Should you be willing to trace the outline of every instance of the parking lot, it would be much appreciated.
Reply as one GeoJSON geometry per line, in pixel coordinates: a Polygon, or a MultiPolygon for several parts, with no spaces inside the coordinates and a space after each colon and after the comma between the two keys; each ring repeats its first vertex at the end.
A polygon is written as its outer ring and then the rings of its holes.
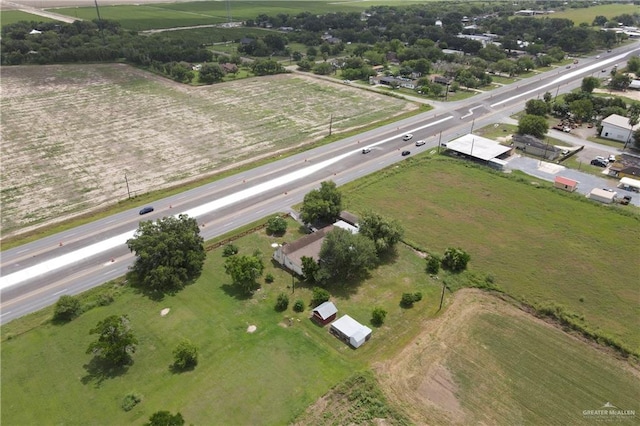
{"type": "MultiPolygon", "coordinates": [[[[591,174],[572,169],[569,169],[564,166],[514,154],[508,161],[508,168],[514,170],[518,170],[541,179],[553,182],[556,176],[563,176],[575,180],[579,182],[576,192],[585,195],[589,194],[593,188],[597,188],[610,189],[618,193],[619,197],[626,195],[632,196],[630,204],[640,207],[640,194],[635,192],[627,191],[617,187],[617,180],[605,177],[606,169],[603,169],[603,177],[595,176],[591,174]]],[[[587,162],[594,158],[592,155],[587,162]]]]}

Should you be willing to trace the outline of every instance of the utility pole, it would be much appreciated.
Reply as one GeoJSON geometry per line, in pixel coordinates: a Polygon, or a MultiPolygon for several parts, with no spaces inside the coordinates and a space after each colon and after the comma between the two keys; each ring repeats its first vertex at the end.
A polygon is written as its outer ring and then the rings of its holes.
{"type": "Polygon", "coordinates": [[[103,45],[106,45],[106,41],[104,35],[103,25],[100,14],[97,0],[94,0],[95,5],[97,13],[98,20],[98,24],[100,29],[101,36],[103,43],[103,45]]]}
{"type": "Polygon", "coordinates": [[[472,121],[472,123],[470,133],[472,134],[474,126],[475,121],[475,117],[472,121]]]}
{"type": "Polygon", "coordinates": [[[128,182],[127,177],[125,172],[125,176],[124,174],[127,190],[128,194],[128,198],[131,199],[130,191],[128,182]]]}
{"type": "Polygon", "coordinates": [[[332,134],[332,120],[333,116],[331,113],[330,117],[329,134],[330,137],[332,134]]]}
{"type": "Polygon", "coordinates": [[[443,285],[442,290],[440,303],[438,311],[440,311],[442,307],[444,296],[446,285],[445,281],[443,279],[443,285]]]}
{"type": "Polygon", "coordinates": [[[439,155],[439,151],[441,142],[442,130],[439,134],[438,143],[437,152],[439,155]]]}

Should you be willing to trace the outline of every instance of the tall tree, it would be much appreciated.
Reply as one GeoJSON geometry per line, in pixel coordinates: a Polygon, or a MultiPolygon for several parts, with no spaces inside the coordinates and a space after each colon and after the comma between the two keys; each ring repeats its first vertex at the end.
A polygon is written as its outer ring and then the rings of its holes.
{"type": "Polygon", "coordinates": [[[327,234],[323,242],[319,255],[320,270],[318,272],[318,281],[324,284],[344,284],[344,281],[359,277],[367,270],[373,268],[377,261],[376,249],[374,243],[368,238],[359,234],[353,234],[347,230],[339,228],[335,228],[327,234]]]}
{"type": "Polygon", "coordinates": [[[359,233],[373,241],[375,245],[376,249],[379,254],[392,250],[401,239],[403,235],[404,231],[399,221],[388,219],[379,214],[369,211],[362,215],[359,224],[359,233]]]}
{"type": "Polygon", "coordinates": [[[579,99],[569,103],[569,108],[574,117],[582,121],[590,121],[593,116],[594,111],[593,104],[589,99],[579,99]]]}
{"type": "Polygon", "coordinates": [[[199,82],[205,84],[210,84],[222,81],[225,75],[225,73],[222,69],[219,64],[215,63],[206,63],[201,66],[199,73],[199,82]]]}
{"type": "Polygon", "coordinates": [[[131,330],[129,320],[126,315],[112,315],[99,322],[94,329],[90,330],[91,335],[95,334],[99,335],[98,339],[90,344],[87,350],[87,354],[94,354],[101,357],[108,362],[114,365],[123,365],[129,363],[131,359],[130,355],[135,352],[138,341],[134,336],[131,330]]]}
{"type": "Polygon", "coordinates": [[[135,283],[145,289],[152,292],[174,292],[184,287],[184,285],[197,278],[201,273],[206,255],[198,224],[194,218],[189,218],[186,214],[181,214],[176,218],[172,216],[163,218],[155,222],[149,221],[142,221],[133,238],[126,241],[130,251],[136,253],[136,259],[128,277],[135,283]]]}
{"type": "Polygon", "coordinates": [[[332,181],[322,181],[320,189],[315,189],[306,194],[304,198],[300,216],[304,223],[315,223],[319,221],[323,222],[332,223],[338,218],[342,208],[342,201],[341,194],[337,188],[336,184],[332,181]]]}
{"type": "Polygon", "coordinates": [[[448,248],[445,252],[442,258],[441,262],[443,268],[451,271],[456,273],[465,270],[470,259],[470,255],[462,249],[458,248],[448,248]]]}
{"type": "Polygon", "coordinates": [[[525,113],[527,114],[540,116],[545,117],[547,113],[549,108],[547,103],[543,100],[535,99],[531,99],[526,102],[525,107],[525,113]]]}
{"type": "Polygon", "coordinates": [[[537,115],[526,114],[521,117],[518,124],[518,134],[527,134],[532,135],[538,138],[543,138],[548,130],[548,124],[545,118],[537,115]]]}
{"type": "Polygon", "coordinates": [[[594,89],[598,88],[600,84],[600,80],[598,78],[594,77],[586,77],[582,79],[581,87],[581,91],[587,93],[592,93],[594,89]]]}
{"type": "Polygon", "coordinates": [[[245,293],[249,293],[253,290],[258,287],[257,279],[261,276],[264,270],[264,264],[260,256],[255,255],[251,256],[244,255],[242,256],[234,256],[227,258],[224,264],[225,272],[231,277],[233,284],[240,287],[245,293]]]}
{"type": "Polygon", "coordinates": [[[628,139],[625,143],[624,148],[626,148],[631,139],[632,135],[633,129],[640,121],[640,103],[634,101],[629,107],[627,111],[628,121],[629,125],[631,126],[632,130],[628,139]]]}

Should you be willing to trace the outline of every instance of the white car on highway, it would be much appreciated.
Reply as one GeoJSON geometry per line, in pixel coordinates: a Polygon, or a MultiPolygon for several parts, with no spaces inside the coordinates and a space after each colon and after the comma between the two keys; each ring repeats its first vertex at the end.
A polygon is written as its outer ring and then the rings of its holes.
{"type": "Polygon", "coordinates": [[[412,139],[413,137],[413,135],[409,133],[407,134],[406,134],[401,138],[405,141],[408,141],[412,139]]]}
{"type": "Polygon", "coordinates": [[[420,146],[425,145],[426,141],[424,140],[419,140],[415,142],[415,146],[420,146]]]}

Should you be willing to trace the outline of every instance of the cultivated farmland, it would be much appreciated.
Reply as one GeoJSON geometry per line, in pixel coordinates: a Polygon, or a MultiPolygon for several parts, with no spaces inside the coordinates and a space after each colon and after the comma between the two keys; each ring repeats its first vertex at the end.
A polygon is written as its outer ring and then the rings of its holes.
{"type": "Polygon", "coordinates": [[[3,185],[1,197],[3,237],[21,228],[41,224],[127,198],[126,175],[133,195],[170,186],[230,167],[238,163],[326,137],[329,116],[333,114],[333,129],[338,132],[362,126],[419,108],[405,101],[354,89],[343,85],[322,83],[308,77],[287,75],[243,80],[205,87],[191,87],[175,83],[125,65],[34,66],[7,67],[3,68],[1,134],[3,142],[1,149],[3,185]]]}
{"type": "Polygon", "coordinates": [[[640,393],[640,374],[637,370],[592,348],[586,343],[571,337],[499,299],[474,290],[462,290],[457,293],[453,303],[442,316],[425,324],[422,334],[397,356],[377,366],[382,388],[392,401],[401,406],[416,424],[590,424],[594,418],[584,417],[583,410],[599,410],[607,401],[622,409],[637,410],[637,397],[640,393]]]}

